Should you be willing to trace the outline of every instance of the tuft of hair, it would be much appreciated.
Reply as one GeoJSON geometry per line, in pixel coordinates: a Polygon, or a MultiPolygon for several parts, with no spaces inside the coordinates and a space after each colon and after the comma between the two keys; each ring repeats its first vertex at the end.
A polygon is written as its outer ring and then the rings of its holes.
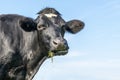
{"type": "Polygon", "coordinates": [[[49,14],[50,13],[55,14],[60,16],[61,15],[56,9],[47,7],[37,13],[38,14],[49,14]]]}

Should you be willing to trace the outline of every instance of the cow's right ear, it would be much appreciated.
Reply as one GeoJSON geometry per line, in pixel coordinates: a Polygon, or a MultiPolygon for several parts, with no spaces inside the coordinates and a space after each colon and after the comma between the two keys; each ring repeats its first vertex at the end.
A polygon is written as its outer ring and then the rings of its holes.
{"type": "Polygon", "coordinates": [[[25,18],[20,20],[19,21],[20,27],[25,31],[29,32],[32,31],[37,30],[36,26],[37,28],[37,24],[36,23],[33,19],[29,18],[25,18]]]}

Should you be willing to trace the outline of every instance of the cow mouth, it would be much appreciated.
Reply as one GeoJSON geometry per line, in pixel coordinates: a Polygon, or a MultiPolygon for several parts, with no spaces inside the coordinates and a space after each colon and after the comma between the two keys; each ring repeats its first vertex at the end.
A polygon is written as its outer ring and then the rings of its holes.
{"type": "Polygon", "coordinates": [[[66,55],[68,52],[68,50],[55,50],[51,52],[55,53],[54,54],[54,56],[66,55]]]}
{"type": "Polygon", "coordinates": [[[65,55],[68,53],[68,50],[53,50],[48,52],[48,57],[58,56],[65,55]]]}
{"type": "Polygon", "coordinates": [[[67,54],[69,49],[68,45],[60,45],[56,48],[51,48],[48,53],[49,58],[50,57],[57,56],[66,55],[67,54]]]}

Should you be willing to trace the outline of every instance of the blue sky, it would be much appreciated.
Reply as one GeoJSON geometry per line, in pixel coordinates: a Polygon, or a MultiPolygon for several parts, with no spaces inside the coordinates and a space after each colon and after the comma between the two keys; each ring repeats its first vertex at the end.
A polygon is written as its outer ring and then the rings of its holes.
{"type": "Polygon", "coordinates": [[[56,9],[61,13],[63,18],[67,21],[71,20],[72,19],[77,19],[81,20],[85,22],[85,27],[82,31],[75,35],[70,34],[66,33],[65,37],[68,41],[70,48],[69,52],[66,56],[54,57],[54,60],[52,64],[50,59],[46,60],[43,64],[33,80],[120,80],[120,21],[120,0],[1,0],[0,3],[0,14],[9,14],[7,13],[19,14],[30,17],[35,18],[37,17],[36,13],[40,10],[46,7],[52,7],[56,9]]]}

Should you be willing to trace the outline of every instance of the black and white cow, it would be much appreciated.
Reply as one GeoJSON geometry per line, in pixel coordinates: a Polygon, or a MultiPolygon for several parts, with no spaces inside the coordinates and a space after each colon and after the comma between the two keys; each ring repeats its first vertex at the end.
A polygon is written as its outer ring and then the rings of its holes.
{"type": "Polygon", "coordinates": [[[37,18],[35,20],[31,18],[19,15],[13,14],[0,15],[0,80],[32,80],[32,79],[36,73],[43,62],[48,58],[52,56],[63,55],[67,53],[69,48],[67,42],[64,38],[65,30],[66,30],[71,33],[76,33],[80,31],[83,28],[84,24],[82,21],[77,20],[73,20],[66,22],[63,20],[59,12],[57,11],[53,8],[46,8],[44,9],[37,14],[39,14],[37,18]]]}

